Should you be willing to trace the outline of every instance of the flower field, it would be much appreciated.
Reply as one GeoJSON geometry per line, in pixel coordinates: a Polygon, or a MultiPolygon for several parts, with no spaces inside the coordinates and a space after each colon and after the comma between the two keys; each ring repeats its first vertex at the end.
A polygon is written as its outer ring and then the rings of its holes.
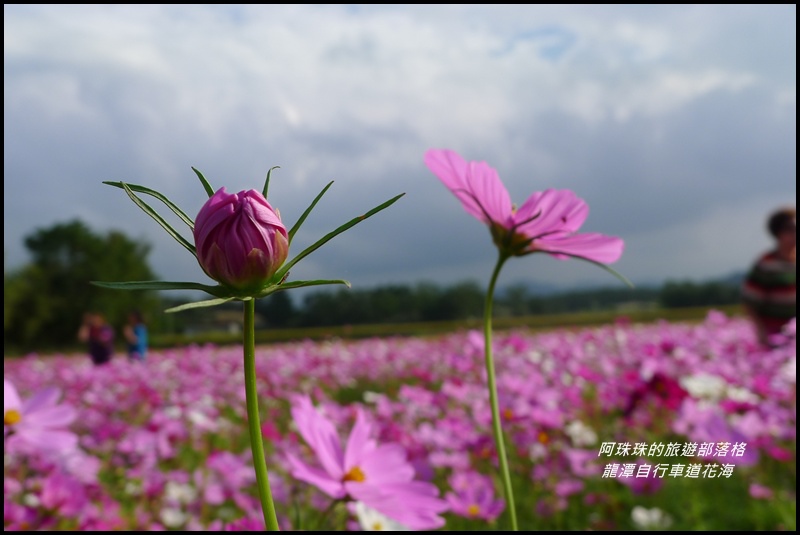
{"type": "MultiPolygon", "coordinates": [[[[498,332],[493,336],[499,398],[521,530],[718,529],[796,529],[796,347],[793,324],[778,349],[761,349],[747,320],[712,311],[702,323],[613,324],[602,327],[532,334],[522,330],[498,332]]],[[[432,338],[376,338],[358,341],[297,342],[257,347],[256,370],[270,485],[282,530],[387,530],[391,529],[500,530],[508,528],[495,456],[481,333],[465,331],[432,338]],[[369,489],[397,485],[402,503],[383,503],[369,489]]],[[[4,376],[19,397],[5,393],[4,520],[5,530],[248,530],[264,528],[249,446],[241,347],[197,346],[151,352],[145,363],[129,362],[119,354],[106,366],[93,367],[87,355],[30,356],[4,360],[4,376]]]]}

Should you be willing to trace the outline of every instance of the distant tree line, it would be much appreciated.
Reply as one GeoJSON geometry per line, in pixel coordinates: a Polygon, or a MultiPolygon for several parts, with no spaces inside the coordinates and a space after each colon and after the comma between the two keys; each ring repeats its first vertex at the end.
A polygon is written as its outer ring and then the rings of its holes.
{"type": "Polygon", "coordinates": [[[26,237],[24,243],[31,256],[31,261],[23,267],[10,271],[4,269],[4,351],[11,347],[19,351],[28,351],[76,346],[78,330],[85,312],[94,311],[102,313],[119,331],[130,311],[137,309],[149,317],[156,318],[155,312],[161,310],[161,301],[158,295],[151,292],[112,291],[94,286],[89,281],[157,280],[147,262],[150,246],[144,242],[133,240],[117,230],[101,234],[94,233],[80,220],[69,222],[38,230],[26,237]]]}
{"type": "MultiPolygon", "coordinates": [[[[279,293],[256,303],[256,311],[266,319],[268,325],[276,327],[304,327],[354,324],[440,321],[482,318],[485,294],[485,288],[475,282],[465,281],[449,286],[440,286],[430,283],[421,283],[414,285],[387,285],[369,289],[346,289],[320,291],[306,296],[300,304],[294,304],[288,295],[279,293]]],[[[537,295],[520,284],[507,288],[496,296],[493,310],[496,316],[546,315],[587,311],[626,310],[653,308],[671,308],[736,304],[740,298],[738,285],[728,282],[713,281],[702,283],[686,281],[668,281],[660,287],[629,288],[616,286],[558,292],[548,295],[537,295]]]]}
{"type": "MultiPolygon", "coordinates": [[[[78,348],[76,334],[84,312],[91,310],[103,312],[119,333],[129,311],[139,309],[145,314],[153,334],[182,333],[191,328],[208,324],[208,319],[221,316],[238,317],[232,312],[241,310],[239,303],[208,309],[195,309],[173,314],[163,314],[164,309],[182,303],[168,293],[116,291],[90,285],[93,280],[118,281],[159,279],[148,266],[149,244],[134,240],[115,230],[99,235],[78,220],[35,231],[24,240],[32,259],[27,266],[10,271],[4,269],[4,350],[18,353],[46,349],[78,348]]],[[[366,289],[322,290],[306,294],[297,302],[287,293],[279,292],[256,302],[256,312],[268,328],[293,328],[379,323],[446,321],[481,318],[486,289],[475,281],[462,281],[445,286],[427,282],[385,285],[366,289]]],[[[659,287],[626,288],[620,285],[542,295],[519,283],[498,291],[494,305],[495,316],[543,315],[575,312],[665,307],[715,306],[739,303],[739,281],[728,279],[708,282],[669,281],[659,287]]]]}
{"type": "Polygon", "coordinates": [[[698,283],[690,281],[667,281],[659,291],[659,304],[667,308],[725,305],[738,303],[741,297],[740,284],[736,284],[736,279],[728,279],[698,283]]]}

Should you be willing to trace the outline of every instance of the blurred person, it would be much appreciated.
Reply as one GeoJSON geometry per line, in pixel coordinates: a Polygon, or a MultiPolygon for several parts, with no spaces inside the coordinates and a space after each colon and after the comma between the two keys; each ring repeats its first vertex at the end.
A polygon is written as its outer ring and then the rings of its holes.
{"type": "Polygon", "coordinates": [[[107,322],[105,318],[101,313],[93,312],[89,312],[84,315],[83,322],[79,330],[78,335],[79,340],[87,344],[90,357],[92,361],[95,365],[100,365],[108,363],[112,358],[114,350],[114,330],[107,322]]]}
{"type": "Polygon", "coordinates": [[[130,361],[143,362],[146,360],[148,347],[148,331],[147,326],[140,311],[134,310],[128,315],[128,319],[123,331],[127,346],[127,353],[130,361]]]}
{"type": "Polygon", "coordinates": [[[774,247],[760,256],[754,263],[746,277],[742,287],[742,297],[745,310],[753,322],[760,342],[769,347],[775,345],[771,340],[796,314],[796,208],[783,208],[772,213],[768,218],[767,229],[775,241],[774,247]]]}

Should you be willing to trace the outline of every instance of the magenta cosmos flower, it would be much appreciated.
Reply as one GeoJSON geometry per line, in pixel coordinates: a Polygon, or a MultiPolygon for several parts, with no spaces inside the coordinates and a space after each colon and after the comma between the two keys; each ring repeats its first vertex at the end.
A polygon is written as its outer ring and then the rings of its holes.
{"type": "Polygon", "coordinates": [[[206,202],[197,215],[194,226],[194,236],[198,261],[208,276],[226,286],[243,291],[256,291],[264,286],[285,261],[288,255],[289,241],[287,229],[281,221],[279,213],[273,209],[262,194],[253,189],[229,195],[223,186],[206,202]]]}
{"type": "Polygon", "coordinates": [[[446,498],[453,513],[468,518],[479,518],[490,522],[495,520],[502,512],[505,506],[504,501],[495,498],[494,486],[492,480],[488,477],[473,471],[455,472],[449,480],[454,491],[447,494],[446,498]]]}
{"type": "Polygon", "coordinates": [[[424,159],[427,166],[461,202],[466,211],[489,226],[494,242],[503,253],[512,256],[520,256],[536,252],[546,252],[558,258],[577,257],[604,264],[612,263],[620,259],[624,244],[620,238],[594,233],[576,234],[588,215],[588,205],[571,191],[548,189],[542,192],[535,192],[518,208],[512,204],[509,194],[495,170],[485,162],[468,162],[452,150],[431,149],[426,152],[424,159]]]}
{"type": "Polygon", "coordinates": [[[77,436],[66,428],[76,419],[76,412],[71,406],[58,403],[61,391],[53,386],[39,391],[23,402],[13,384],[4,378],[4,431],[6,451],[22,451],[31,453],[39,451],[54,452],[66,452],[76,448],[78,441],[77,436]]]}
{"type": "Polygon", "coordinates": [[[308,396],[296,397],[291,412],[300,433],[316,455],[321,468],[308,465],[291,454],[287,456],[292,475],[299,480],[312,484],[334,499],[359,501],[389,518],[413,530],[429,530],[444,526],[444,519],[437,515],[447,510],[447,504],[438,497],[438,488],[430,483],[413,480],[415,474],[403,448],[396,444],[379,445],[371,437],[373,429],[362,409],[358,409],[356,421],[344,448],[333,424],[316,410],[308,396]]]}

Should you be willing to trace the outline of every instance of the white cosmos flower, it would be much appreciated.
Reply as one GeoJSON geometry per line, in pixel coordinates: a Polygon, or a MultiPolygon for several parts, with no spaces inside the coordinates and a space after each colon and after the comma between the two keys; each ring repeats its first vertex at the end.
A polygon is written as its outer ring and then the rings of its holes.
{"type": "Polygon", "coordinates": [[[410,531],[409,528],[385,516],[379,512],[367,506],[362,502],[355,502],[355,513],[361,528],[365,531],[410,531]]]}
{"type": "Polygon", "coordinates": [[[197,498],[198,494],[197,490],[192,485],[178,483],[170,481],[165,484],[165,497],[169,502],[176,503],[188,504],[192,502],[197,498]]]}
{"type": "Polygon", "coordinates": [[[215,422],[208,417],[205,413],[200,410],[194,409],[190,409],[187,414],[187,418],[194,426],[200,430],[214,431],[216,427],[215,422]]]}
{"type": "Polygon", "coordinates": [[[34,494],[29,493],[24,495],[22,500],[24,504],[30,507],[34,508],[38,507],[41,503],[40,499],[34,494]]]}
{"type": "Polygon", "coordinates": [[[575,420],[566,425],[565,430],[566,433],[570,438],[574,446],[581,447],[591,446],[597,443],[598,438],[593,429],[579,420],[575,420]]]}
{"type": "Polygon", "coordinates": [[[728,385],[726,381],[720,377],[707,374],[697,374],[692,376],[683,378],[680,381],[681,386],[693,397],[697,399],[701,399],[718,400],[722,398],[728,385]]]}
{"type": "Polygon", "coordinates": [[[184,512],[179,509],[170,507],[166,507],[160,511],[160,518],[163,525],[169,528],[176,528],[183,525],[188,520],[188,516],[184,512]]]}
{"type": "Polygon", "coordinates": [[[727,390],[727,397],[733,401],[744,402],[757,403],[760,399],[754,393],[747,389],[743,387],[739,387],[729,386],[727,390]]]}
{"type": "Polygon", "coordinates": [[[142,491],[142,486],[140,482],[133,480],[128,480],[125,485],[123,490],[127,494],[131,496],[137,496],[141,495],[142,491]]]}
{"type": "Polygon", "coordinates": [[[164,415],[171,419],[181,419],[183,412],[181,408],[177,406],[168,406],[163,411],[164,415]]]}
{"type": "Polygon", "coordinates": [[[548,451],[546,447],[542,444],[537,441],[530,445],[528,452],[529,453],[529,457],[532,461],[536,461],[542,459],[546,456],[548,451]]]}
{"type": "Polygon", "coordinates": [[[655,507],[650,509],[640,506],[636,506],[632,509],[631,516],[633,521],[637,528],[645,530],[663,530],[670,526],[672,522],[671,518],[663,511],[655,507]]]}
{"type": "Polygon", "coordinates": [[[791,383],[796,383],[796,356],[788,361],[781,367],[779,371],[778,376],[791,383]]]}
{"type": "Polygon", "coordinates": [[[370,391],[365,391],[363,394],[363,399],[365,403],[372,404],[377,403],[386,397],[383,394],[370,391]]]}

